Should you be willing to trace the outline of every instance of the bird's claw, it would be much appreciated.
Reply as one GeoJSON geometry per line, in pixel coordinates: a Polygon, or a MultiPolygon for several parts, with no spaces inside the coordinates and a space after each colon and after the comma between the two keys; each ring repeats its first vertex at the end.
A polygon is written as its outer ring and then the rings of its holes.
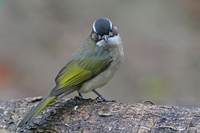
{"type": "Polygon", "coordinates": [[[103,97],[99,98],[101,99],[96,99],[93,101],[93,105],[94,103],[103,102],[116,102],[116,100],[111,99],[107,99],[103,97]]]}

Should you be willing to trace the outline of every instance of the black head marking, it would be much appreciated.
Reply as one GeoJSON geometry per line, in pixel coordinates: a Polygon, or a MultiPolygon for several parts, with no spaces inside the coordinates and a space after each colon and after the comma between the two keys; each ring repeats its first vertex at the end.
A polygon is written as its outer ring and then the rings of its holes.
{"type": "Polygon", "coordinates": [[[99,35],[101,36],[106,35],[110,34],[109,33],[112,29],[112,22],[107,18],[98,18],[93,24],[93,28],[94,32],[95,32],[99,35]]]}

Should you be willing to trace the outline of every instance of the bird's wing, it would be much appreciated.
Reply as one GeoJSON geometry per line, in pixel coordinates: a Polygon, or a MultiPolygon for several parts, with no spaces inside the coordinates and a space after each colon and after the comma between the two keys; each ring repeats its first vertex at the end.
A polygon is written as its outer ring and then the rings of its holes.
{"type": "Polygon", "coordinates": [[[112,60],[109,54],[109,51],[106,51],[103,47],[95,46],[97,45],[93,45],[86,47],[83,49],[80,48],[74,55],[74,56],[70,62],[61,70],[55,80],[57,84],[57,87],[50,92],[51,96],[56,96],[68,91],[73,92],[71,91],[75,91],[74,88],[89,80],[108,68],[112,60]]]}

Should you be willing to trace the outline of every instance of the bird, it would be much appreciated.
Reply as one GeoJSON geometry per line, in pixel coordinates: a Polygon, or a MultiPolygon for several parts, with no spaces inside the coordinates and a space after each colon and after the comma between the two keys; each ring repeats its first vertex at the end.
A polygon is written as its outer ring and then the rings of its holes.
{"type": "Polygon", "coordinates": [[[95,20],[92,27],[92,32],[86,40],[78,49],[72,56],[68,63],[61,69],[55,79],[56,85],[39,103],[28,112],[18,125],[18,127],[22,127],[25,125],[29,125],[38,114],[49,104],[75,91],[77,91],[80,97],[83,98],[82,93],[87,93],[91,91],[98,95],[99,99],[97,99],[93,102],[99,102],[103,101],[110,102],[115,102],[115,100],[107,99],[95,90],[105,85],[116,73],[122,63],[124,57],[123,46],[122,40],[118,32],[117,27],[113,25],[111,21],[107,18],[102,17],[95,20]]]}

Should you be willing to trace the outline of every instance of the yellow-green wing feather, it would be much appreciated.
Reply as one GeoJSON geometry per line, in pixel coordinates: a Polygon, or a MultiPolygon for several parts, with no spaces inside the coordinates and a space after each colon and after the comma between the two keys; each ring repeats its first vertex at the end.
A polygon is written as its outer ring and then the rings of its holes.
{"type": "Polygon", "coordinates": [[[77,66],[77,61],[71,61],[59,74],[56,80],[56,82],[59,87],[58,89],[68,86],[73,86],[78,84],[81,82],[81,78],[83,81],[83,77],[85,79],[89,78],[90,72],[91,71],[85,70],[77,66]]]}

